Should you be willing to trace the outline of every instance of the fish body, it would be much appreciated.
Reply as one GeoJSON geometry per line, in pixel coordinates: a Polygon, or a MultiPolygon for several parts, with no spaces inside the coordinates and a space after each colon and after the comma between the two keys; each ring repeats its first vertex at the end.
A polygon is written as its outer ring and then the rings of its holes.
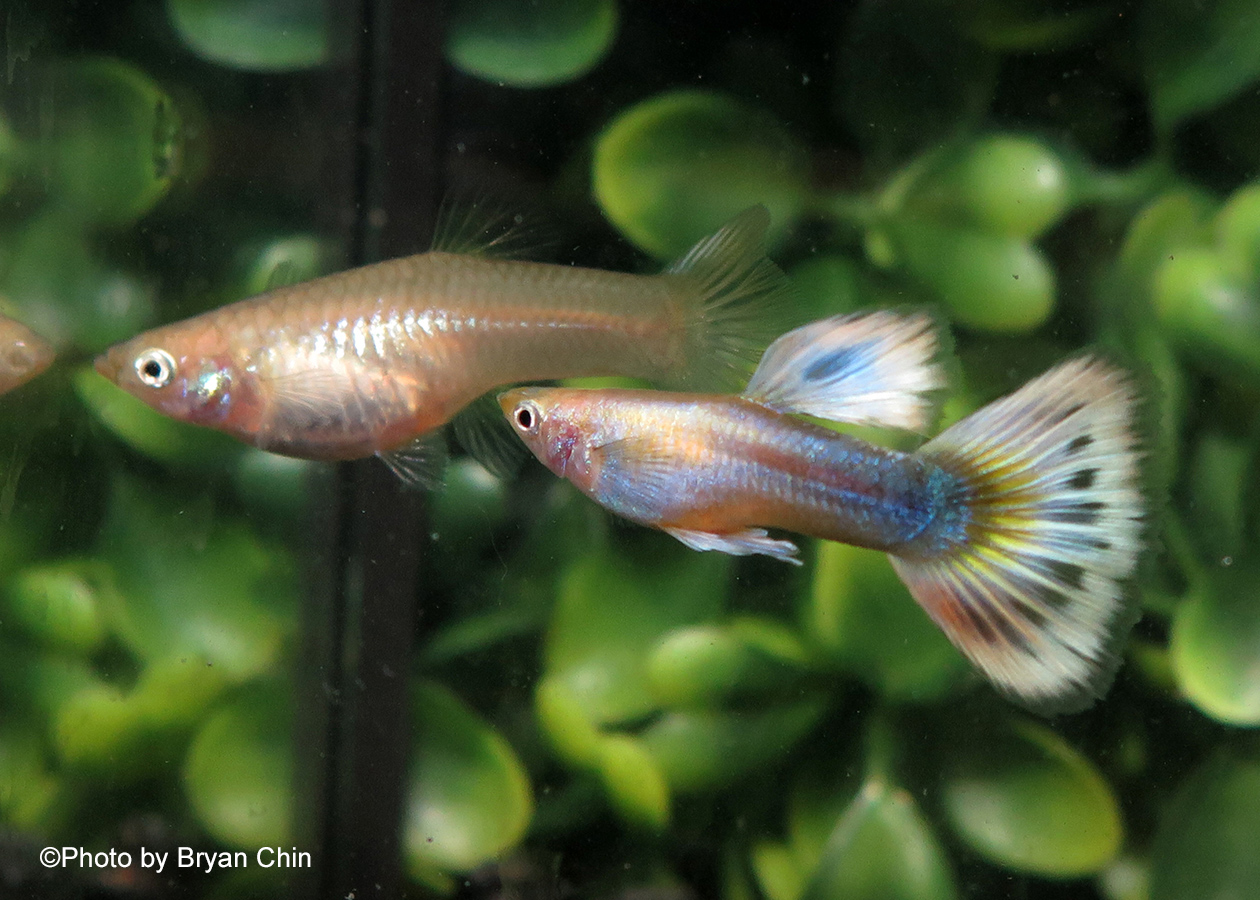
{"type": "Polygon", "coordinates": [[[0,316],[0,394],[16,388],[42,372],[52,363],[55,355],[51,346],[28,328],[15,320],[0,316]]]}
{"type": "Polygon", "coordinates": [[[1072,359],[954,425],[912,454],[886,449],[796,418],[793,413],[921,430],[930,417],[931,395],[944,384],[927,318],[880,312],[814,322],[774,342],[741,397],[637,391],[520,388],[501,395],[500,405],[519,435],[543,463],[607,508],[637,522],[663,529],[695,549],[770,556],[796,563],[796,544],[766,532],[774,528],[884,551],[910,592],[964,654],[1005,694],[1041,712],[1078,709],[1103,692],[1118,666],[1117,643],[1133,620],[1124,589],[1140,554],[1145,503],[1139,485],[1140,443],[1135,433],[1137,394],[1124,372],[1093,356],[1072,359]]]}
{"type": "Polygon", "coordinates": [[[495,386],[520,381],[594,375],[623,375],[683,384],[726,369],[748,335],[752,307],[786,288],[786,278],[762,255],[761,242],[769,218],[762,208],[743,214],[662,275],[645,276],[437,251],[371,265],[284,288],[145,333],[111,349],[97,361],[98,371],[168,416],[218,429],[263,449],[301,458],[337,460],[387,454],[447,423],[460,409],[495,386]]]}
{"type": "Polygon", "coordinates": [[[609,389],[593,393],[582,389],[520,388],[503,396],[514,409],[531,403],[559,433],[545,442],[545,464],[605,507],[626,518],[672,531],[729,535],[767,526],[883,551],[907,553],[940,539],[939,529],[961,526],[950,514],[952,498],[961,488],[955,476],[925,458],[884,448],[769,409],[740,397],[609,389]]]}

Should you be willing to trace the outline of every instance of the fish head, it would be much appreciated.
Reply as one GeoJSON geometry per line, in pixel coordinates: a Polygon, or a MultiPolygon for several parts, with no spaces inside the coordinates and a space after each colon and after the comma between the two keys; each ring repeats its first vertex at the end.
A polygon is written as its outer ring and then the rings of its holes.
{"type": "Polygon", "coordinates": [[[111,348],[96,359],[95,368],[100,374],[156,410],[174,419],[225,430],[248,385],[229,348],[213,330],[192,330],[177,325],[152,330],[111,348]]]}
{"type": "Polygon", "coordinates": [[[53,361],[55,353],[51,346],[24,326],[7,319],[3,328],[4,336],[0,344],[0,388],[7,390],[22,384],[44,371],[53,361]]]}
{"type": "Polygon", "coordinates": [[[594,415],[595,411],[586,391],[558,388],[526,387],[508,391],[498,396],[498,401],[512,428],[536,457],[554,473],[569,480],[583,490],[590,491],[594,474],[591,453],[599,432],[599,424],[594,415]]]}

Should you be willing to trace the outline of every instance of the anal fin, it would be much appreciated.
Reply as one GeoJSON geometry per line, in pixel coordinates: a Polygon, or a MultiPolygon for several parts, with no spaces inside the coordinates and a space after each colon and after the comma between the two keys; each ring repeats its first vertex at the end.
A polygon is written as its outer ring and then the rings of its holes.
{"type": "Polygon", "coordinates": [[[801,560],[797,558],[798,548],[792,541],[772,539],[764,528],[750,528],[737,532],[723,534],[678,528],[662,527],[662,529],[692,549],[703,551],[715,550],[732,555],[766,555],[796,565],[802,565],[801,560]]]}
{"type": "Polygon", "coordinates": [[[408,488],[419,490],[435,489],[441,486],[447,455],[445,443],[441,434],[430,433],[418,437],[410,442],[392,450],[380,452],[376,454],[408,488]]]}

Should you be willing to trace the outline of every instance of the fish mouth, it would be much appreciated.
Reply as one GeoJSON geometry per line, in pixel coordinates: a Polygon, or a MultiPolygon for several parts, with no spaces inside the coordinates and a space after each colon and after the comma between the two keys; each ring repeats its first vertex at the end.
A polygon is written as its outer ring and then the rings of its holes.
{"type": "Polygon", "coordinates": [[[119,367],[117,360],[117,354],[113,351],[108,351],[97,356],[94,362],[94,368],[98,373],[116,384],[119,367]]]}

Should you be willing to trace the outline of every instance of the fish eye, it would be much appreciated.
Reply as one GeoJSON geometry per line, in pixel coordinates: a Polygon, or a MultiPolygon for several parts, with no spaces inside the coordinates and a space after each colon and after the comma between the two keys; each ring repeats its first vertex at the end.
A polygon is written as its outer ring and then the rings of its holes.
{"type": "Polygon", "coordinates": [[[135,370],[140,380],[151,387],[160,388],[169,383],[175,372],[175,362],[172,356],[162,349],[155,348],[144,351],[135,360],[135,370]]]}
{"type": "Polygon", "coordinates": [[[527,403],[519,406],[515,409],[513,416],[515,423],[520,430],[524,432],[531,432],[536,429],[540,418],[535,407],[532,403],[527,403]]]}

